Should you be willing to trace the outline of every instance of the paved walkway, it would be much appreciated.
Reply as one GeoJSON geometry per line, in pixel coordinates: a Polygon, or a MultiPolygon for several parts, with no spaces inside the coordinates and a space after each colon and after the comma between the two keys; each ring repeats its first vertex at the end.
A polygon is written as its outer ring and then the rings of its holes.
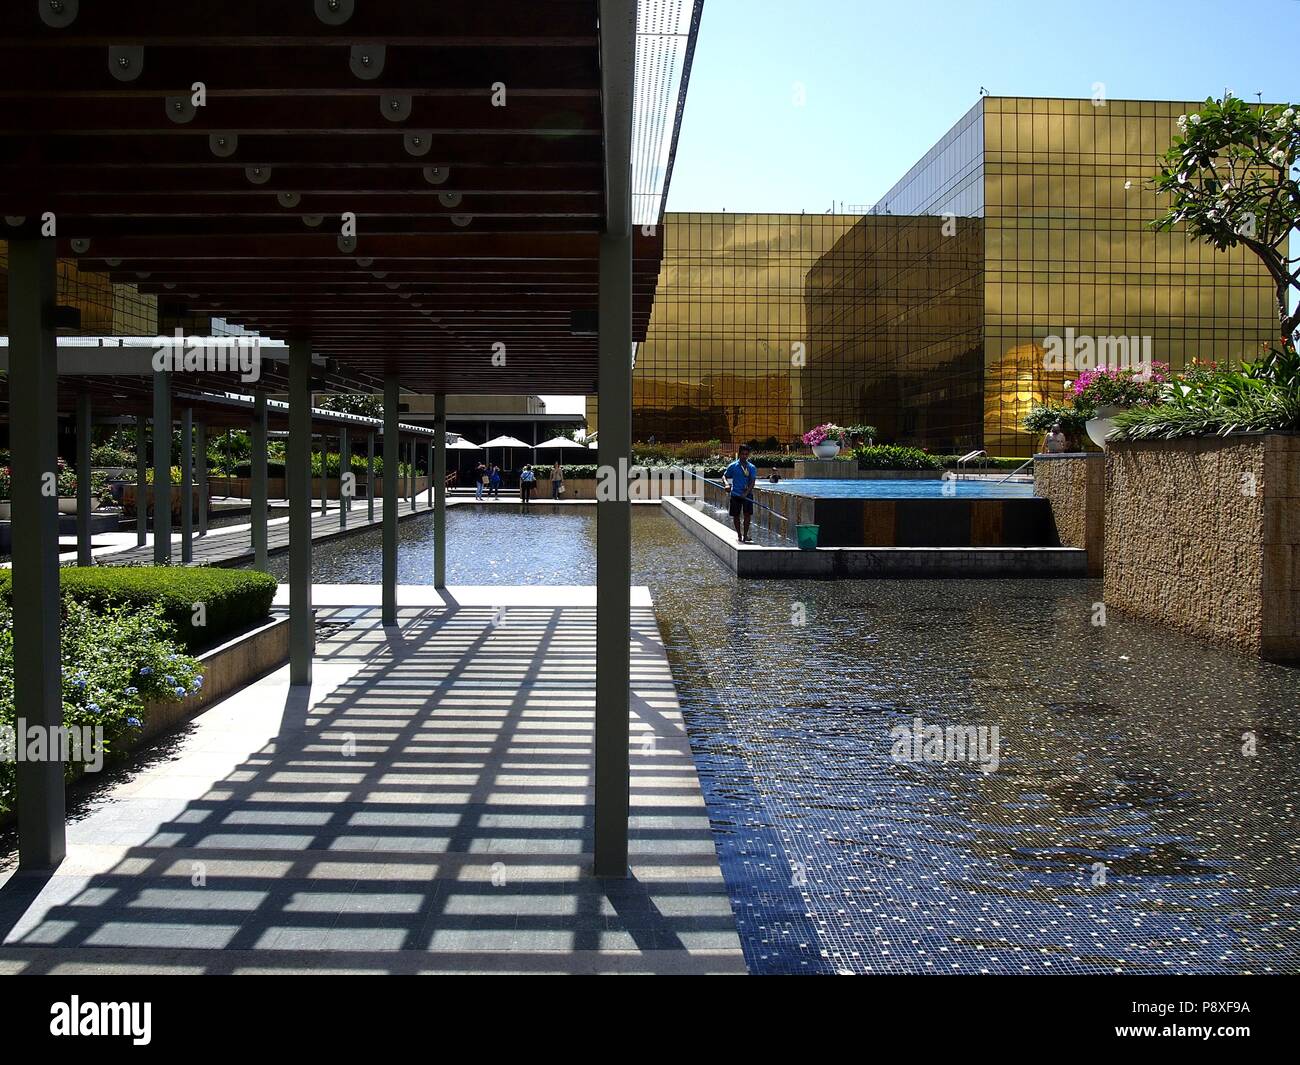
{"type": "Polygon", "coordinates": [[[214,707],[153,761],[94,797],[70,827],[70,854],[55,876],[0,873],[0,972],[262,972],[338,970],[364,972],[744,972],[742,954],[666,657],[645,588],[634,591],[631,879],[599,880],[591,877],[594,595],[592,588],[451,588],[447,606],[404,609],[400,629],[384,629],[372,607],[324,608],[311,694],[289,689],[284,669],[214,707]]]}
{"type": "MultiPolygon", "coordinates": [[[[251,539],[251,523],[210,529],[206,536],[193,536],[193,565],[231,566],[251,561],[254,557],[251,539]]],[[[321,515],[318,500],[313,511],[312,526],[312,542],[330,539],[382,525],[382,500],[376,500],[374,522],[369,522],[367,502],[354,503],[346,529],[340,529],[337,502],[333,503],[326,514],[321,515]]],[[[103,565],[151,565],[153,561],[152,533],[145,546],[137,546],[135,533],[112,534],[120,539],[92,552],[96,563],[103,565]]],[[[275,554],[287,550],[289,542],[289,518],[284,517],[268,520],[268,553],[275,554]]],[[[422,492],[413,509],[408,499],[399,500],[399,521],[433,511],[422,492]]],[[[172,535],[172,562],[180,564],[182,542],[178,532],[172,535]]],[[[94,541],[103,542],[107,537],[95,536],[94,541]]]]}

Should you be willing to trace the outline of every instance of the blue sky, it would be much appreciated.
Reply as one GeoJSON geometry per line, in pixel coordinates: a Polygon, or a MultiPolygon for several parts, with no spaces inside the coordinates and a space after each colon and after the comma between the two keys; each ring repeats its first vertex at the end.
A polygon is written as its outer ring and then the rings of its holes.
{"type": "Polygon", "coordinates": [[[1279,37],[1294,39],[1300,28],[1298,0],[1239,0],[1233,3],[1091,0],[1081,3],[1007,0],[706,0],[668,204],[671,211],[824,211],[834,203],[872,204],[976,102],[981,85],[995,95],[1089,97],[1095,82],[1103,82],[1108,98],[1199,100],[1228,88],[1247,100],[1260,90],[1265,100],[1300,99],[1294,50],[1278,49],[1279,37]]]}
{"type": "MultiPolygon", "coordinates": [[[[1190,0],[1089,0],[1082,2],[999,0],[706,0],[669,197],[670,211],[825,211],[834,204],[872,204],[973,105],[982,85],[995,95],[1089,97],[1098,81],[1110,99],[1200,99],[1228,88],[1244,99],[1300,101],[1300,80],[1291,51],[1277,47],[1280,37],[1293,42],[1300,27],[1300,0],[1239,0],[1229,4],[1190,0]]],[[[581,400],[547,396],[552,412],[581,410],[581,400]]]]}

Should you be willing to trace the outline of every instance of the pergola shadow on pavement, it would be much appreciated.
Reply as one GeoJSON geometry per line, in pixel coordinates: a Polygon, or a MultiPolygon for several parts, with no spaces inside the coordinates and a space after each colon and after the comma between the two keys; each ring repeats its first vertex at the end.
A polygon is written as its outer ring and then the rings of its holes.
{"type": "MultiPolygon", "coordinates": [[[[158,299],[159,322],[222,321],[283,343],[288,359],[268,359],[266,385],[287,391],[286,491],[289,505],[289,684],[304,690],[336,664],[316,655],[311,573],[313,391],[383,391],[383,572],[380,619],[397,626],[399,413],[404,391],[433,395],[434,587],[445,585],[446,393],[597,393],[600,406],[600,465],[625,470],[630,457],[632,345],[645,336],[663,247],[659,231],[702,0],[574,0],[544,5],[522,0],[411,4],[395,0],[277,4],[238,0],[208,6],[202,19],[168,0],[56,5],[34,2],[0,9],[0,197],[7,241],[8,373],[4,381],[11,440],[15,712],[32,729],[61,725],[57,511],[45,487],[55,468],[59,396],[75,401],[83,466],[88,466],[93,395],[121,396],[122,412],[171,430],[174,405],[181,405],[181,467],[190,469],[198,400],[181,392],[219,395],[223,382],[206,363],[191,377],[173,364],[140,377],[140,351],[113,353],[113,373],[68,393],[57,339],[59,262],[158,299]],[[633,98],[642,103],[634,148],[633,98]]],[[[576,804],[590,824],[592,870],[603,877],[628,875],[630,500],[622,493],[598,503],[595,701],[589,789],[576,804]]],[[[58,869],[67,849],[63,766],[23,761],[17,768],[19,854],[25,871],[58,869]]],[[[155,430],[154,483],[170,480],[171,433],[155,430]]],[[[253,452],[266,451],[267,395],[252,396],[253,452]]],[[[253,512],[265,511],[265,463],[254,462],[253,512]]],[[[153,543],[155,563],[168,561],[166,517],[153,543]]],[[[354,433],[338,429],[345,454],[354,433]]],[[[110,360],[100,351],[70,359],[110,360]]]]}
{"type": "Polygon", "coordinates": [[[108,790],[70,830],[68,857],[56,873],[18,873],[0,888],[0,972],[115,971],[223,972],[285,970],[412,971],[744,972],[740,947],[666,658],[647,592],[639,588],[632,612],[632,738],[629,878],[592,878],[595,615],[592,589],[528,590],[453,588],[446,608],[401,611],[400,627],[386,626],[375,608],[329,608],[312,687],[289,686],[283,669],[198,719],[173,756],[108,790]]]}

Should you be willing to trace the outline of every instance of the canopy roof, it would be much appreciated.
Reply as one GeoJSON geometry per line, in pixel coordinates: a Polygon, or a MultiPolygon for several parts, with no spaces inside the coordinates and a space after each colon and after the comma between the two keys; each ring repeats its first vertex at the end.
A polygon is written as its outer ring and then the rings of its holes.
{"type": "MultiPolygon", "coordinates": [[[[310,334],[314,351],[365,379],[396,372],[404,387],[423,392],[531,392],[592,392],[597,386],[596,308],[598,235],[606,229],[606,118],[602,101],[597,0],[499,0],[430,4],[380,0],[271,4],[258,0],[203,4],[203,16],[172,0],[50,5],[33,1],[0,6],[0,234],[35,236],[47,211],[56,217],[59,255],[158,297],[160,317],[203,321],[212,315],[276,338],[310,334]]],[[[694,41],[699,0],[641,0],[637,100],[676,114],[638,116],[646,132],[634,147],[638,221],[662,211],[689,56],[678,39],[694,41]]],[[[633,333],[644,339],[662,253],[662,234],[653,226],[635,231],[633,333]]]]}

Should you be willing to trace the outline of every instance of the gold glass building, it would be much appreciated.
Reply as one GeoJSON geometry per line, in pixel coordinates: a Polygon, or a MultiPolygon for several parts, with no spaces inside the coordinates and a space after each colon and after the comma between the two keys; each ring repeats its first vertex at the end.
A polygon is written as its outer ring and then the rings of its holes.
{"type": "Polygon", "coordinates": [[[1277,328],[1272,285],[1262,265],[1245,249],[1222,252],[1177,232],[1156,232],[1147,224],[1164,211],[1149,182],[1182,114],[1197,110],[1196,103],[983,97],[865,216],[667,214],[665,255],[647,340],[638,350],[634,382],[634,431],[637,439],[791,440],[819,421],[876,424],[884,439],[950,453],[981,447],[996,455],[1029,455],[1037,442],[1018,428],[1032,403],[1063,396],[1068,374],[1044,370],[1045,339],[1073,330],[1076,336],[1149,338],[1152,356],[1179,369],[1192,359],[1226,362],[1254,357],[1272,341],[1277,328]]]}

